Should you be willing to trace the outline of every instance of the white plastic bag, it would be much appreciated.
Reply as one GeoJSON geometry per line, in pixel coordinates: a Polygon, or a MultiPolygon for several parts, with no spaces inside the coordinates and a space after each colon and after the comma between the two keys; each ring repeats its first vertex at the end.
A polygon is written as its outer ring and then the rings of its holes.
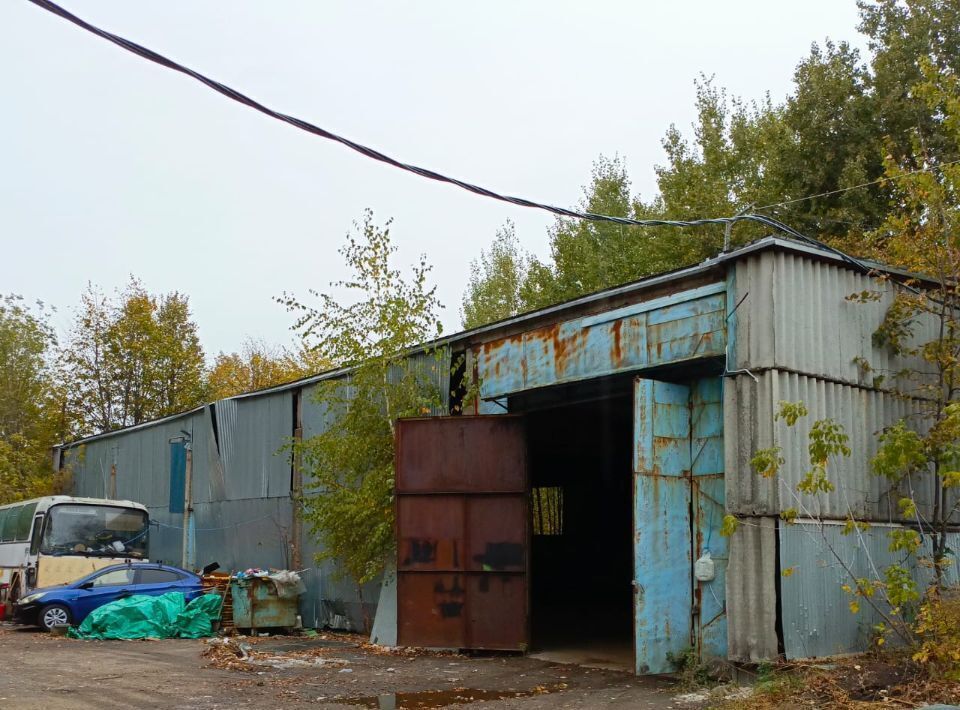
{"type": "Polygon", "coordinates": [[[696,560],[694,567],[694,574],[697,581],[704,582],[712,581],[715,577],[715,564],[712,559],[710,551],[706,550],[700,558],[696,560]]]}

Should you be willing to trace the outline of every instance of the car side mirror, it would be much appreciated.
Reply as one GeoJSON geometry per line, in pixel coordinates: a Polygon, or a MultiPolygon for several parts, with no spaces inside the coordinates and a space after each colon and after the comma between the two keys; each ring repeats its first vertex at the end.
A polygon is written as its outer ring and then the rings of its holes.
{"type": "Polygon", "coordinates": [[[83,583],[77,588],[87,590],[91,589],[94,585],[92,581],[88,581],[83,583]]]}

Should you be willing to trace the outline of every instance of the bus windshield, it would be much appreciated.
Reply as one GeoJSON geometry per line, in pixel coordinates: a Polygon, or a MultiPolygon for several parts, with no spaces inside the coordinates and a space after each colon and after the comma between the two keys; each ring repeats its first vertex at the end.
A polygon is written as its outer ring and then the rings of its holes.
{"type": "Polygon", "coordinates": [[[40,553],[51,555],[71,555],[145,557],[147,548],[148,517],[146,512],[137,509],[100,505],[60,504],[50,508],[44,529],[40,553]]]}

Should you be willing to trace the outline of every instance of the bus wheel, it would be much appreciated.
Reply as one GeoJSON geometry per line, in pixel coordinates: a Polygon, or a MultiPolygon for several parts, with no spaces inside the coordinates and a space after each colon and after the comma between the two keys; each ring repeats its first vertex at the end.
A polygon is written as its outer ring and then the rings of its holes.
{"type": "Polygon", "coordinates": [[[71,622],[71,614],[69,608],[61,604],[52,604],[42,608],[38,617],[39,624],[44,630],[49,631],[55,626],[64,625],[69,625],[71,622]]]}

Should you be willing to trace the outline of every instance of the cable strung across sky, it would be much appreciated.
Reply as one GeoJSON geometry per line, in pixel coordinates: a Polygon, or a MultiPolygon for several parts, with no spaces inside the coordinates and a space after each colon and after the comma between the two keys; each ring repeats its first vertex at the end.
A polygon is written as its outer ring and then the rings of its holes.
{"type": "Polygon", "coordinates": [[[503,195],[492,190],[401,161],[303,120],[272,109],[243,94],[236,90],[145,47],[95,26],[76,16],[49,0],[28,0],[32,3],[66,20],[143,58],[197,80],[216,92],[266,115],[312,134],[341,144],[367,157],[428,179],[453,185],[478,195],[518,206],[542,210],[564,217],[595,222],[606,222],[629,226],[654,227],[692,227],[708,225],[729,225],[739,222],[758,223],[799,240],[833,252],[847,262],[866,272],[871,271],[867,265],[841,251],[803,234],[778,220],[763,214],[747,213],[726,217],[701,218],[688,220],[636,219],[586,212],[554,206],[519,197],[503,195]]]}

